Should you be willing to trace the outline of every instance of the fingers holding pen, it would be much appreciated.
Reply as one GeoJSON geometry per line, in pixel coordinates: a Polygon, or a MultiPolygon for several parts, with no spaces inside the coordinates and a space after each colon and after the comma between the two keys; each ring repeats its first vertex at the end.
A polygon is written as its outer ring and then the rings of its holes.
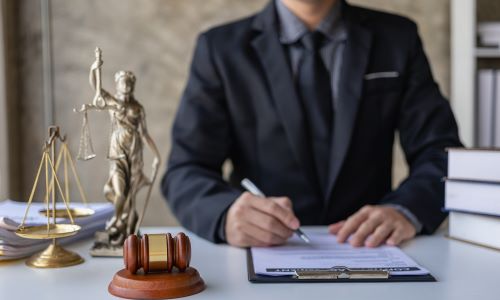
{"type": "Polygon", "coordinates": [[[293,235],[293,230],[288,227],[275,217],[267,214],[255,209],[252,213],[252,218],[249,218],[248,221],[253,226],[251,227],[256,227],[266,232],[265,237],[263,241],[271,243],[275,241],[278,243],[282,243],[284,242],[293,235]],[[271,234],[273,236],[269,236],[267,233],[271,234]],[[277,238],[281,238],[278,241],[277,238]]]}
{"type": "Polygon", "coordinates": [[[273,198],[273,199],[256,196],[246,191],[232,204],[227,213],[225,228],[227,242],[232,245],[241,247],[256,246],[266,246],[282,244],[293,234],[294,226],[296,229],[300,225],[298,220],[291,209],[291,201],[288,205],[289,199],[281,198],[273,198]]]}
{"type": "Polygon", "coordinates": [[[291,199],[287,197],[267,197],[278,204],[283,207],[287,209],[288,209],[293,212],[292,209],[293,209],[293,205],[291,199]]]}
{"type": "MultiPolygon", "coordinates": [[[[291,209],[284,206],[280,205],[278,201],[282,203],[288,202],[287,198],[281,200],[269,201],[269,198],[257,197],[251,202],[252,207],[269,215],[275,218],[290,229],[295,230],[300,227],[300,222],[291,209]]],[[[278,197],[273,199],[279,199],[278,197]]]]}

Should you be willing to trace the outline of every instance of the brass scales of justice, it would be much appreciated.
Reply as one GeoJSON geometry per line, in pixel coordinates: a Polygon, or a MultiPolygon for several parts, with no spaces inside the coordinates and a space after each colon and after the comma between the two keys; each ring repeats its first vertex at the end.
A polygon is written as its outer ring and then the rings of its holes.
{"type": "Polygon", "coordinates": [[[74,219],[80,217],[85,217],[94,214],[94,210],[88,207],[88,203],[87,198],[77,174],[75,164],[66,142],[66,137],[62,135],[58,126],[50,126],[48,130],[49,136],[43,147],[43,153],[29,198],[24,216],[19,227],[15,232],[18,236],[29,239],[35,239],[52,240],[52,242],[45,250],[30,257],[26,262],[27,266],[39,268],[54,268],[65,267],[79,264],[84,262],[83,258],[76,253],[66,250],[57,243],[57,239],[71,236],[76,234],[82,228],[74,223],[74,219]],[[45,209],[38,212],[47,217],[47,223],[43,225],[29,226],[25,225],[26,219],[41,177],[42,171],[44,172],[44,197],[45,209]],[[82,201],[87,207],[72,208],[70,205],[70,186],[69,182],[68,169],[71,169],[73,175],[77,185],[82,201]],[[63,168],[64,180],[62,183],[57,174],[62,162],[63,168]],[[63,209],[56,206],[58,195],[64,204],[63,209]],[[60,149],[56,159],[55,154],[57,140],[61,143],[60,149]],[[69,223],[57,223],[58,218],[69,219],[69,223]]]}

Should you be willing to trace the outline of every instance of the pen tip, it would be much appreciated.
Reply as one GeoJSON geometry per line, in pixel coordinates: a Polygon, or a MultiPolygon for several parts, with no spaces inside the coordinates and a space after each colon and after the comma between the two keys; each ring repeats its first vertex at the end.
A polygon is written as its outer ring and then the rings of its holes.
{"type": "Polygon", "coordinates": [[[306,236],[305,235],[301,235],[301,237],[305,242],[310,244],[311,243],[310,239],[306,236]]]}

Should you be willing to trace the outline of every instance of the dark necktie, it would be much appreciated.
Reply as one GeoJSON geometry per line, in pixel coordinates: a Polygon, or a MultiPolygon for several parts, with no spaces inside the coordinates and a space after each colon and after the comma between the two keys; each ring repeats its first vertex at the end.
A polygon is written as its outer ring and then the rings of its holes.
{"type": "Polygon", "coordinates": [[[332,123],[332,105],[331,84],[330,75],[324,64],[320,54],[320,50],[325,36],[320,32],[316,31],[305,34],[301,40],[304,47],[304,51],[298,75],[298,88],[302,100],[309,129],[310,142],[313,153],[315,165],[319,181],[325,193],[329,167],[330,147],[332,123]]]}

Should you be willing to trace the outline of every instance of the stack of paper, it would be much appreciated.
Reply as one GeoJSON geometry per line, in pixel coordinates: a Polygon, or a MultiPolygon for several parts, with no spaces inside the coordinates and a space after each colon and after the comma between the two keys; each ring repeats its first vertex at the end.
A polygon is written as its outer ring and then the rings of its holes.
{"type": "MultiPolygon", "coordinates": [[[[27,204],[24,202],[18,202],[10,200],[0,202],[0,261],[20,258],[29,256],[46,248],[51,240],[24,239],[16,235],[15,231],[21,223],[26,210],[27,204]]],[[[92,203],[87,206],[95,211],[93,215],[86,217],[74,219],[76,224],[82,227],[78,233],[70,237],[58,239],[58,243],[66,244],[92,236],[96,231],[104,229],[106,221],[112,216],[114,208],[110,203],[92,203]]],[[[32,203],[30,208],[24,225],[29,226],[42,225],[47,223],[47,218],[38,212],[46,207],[41,203],[32,203]]],[[[84,207],[88,207],[80,203],[71,203],[71,208],[84,207]]],[[[69,223],[68,219],[56,219],[56,223],[69,223]]],[[[59,202],[57,207],[65,207],[59,202]]]]}

